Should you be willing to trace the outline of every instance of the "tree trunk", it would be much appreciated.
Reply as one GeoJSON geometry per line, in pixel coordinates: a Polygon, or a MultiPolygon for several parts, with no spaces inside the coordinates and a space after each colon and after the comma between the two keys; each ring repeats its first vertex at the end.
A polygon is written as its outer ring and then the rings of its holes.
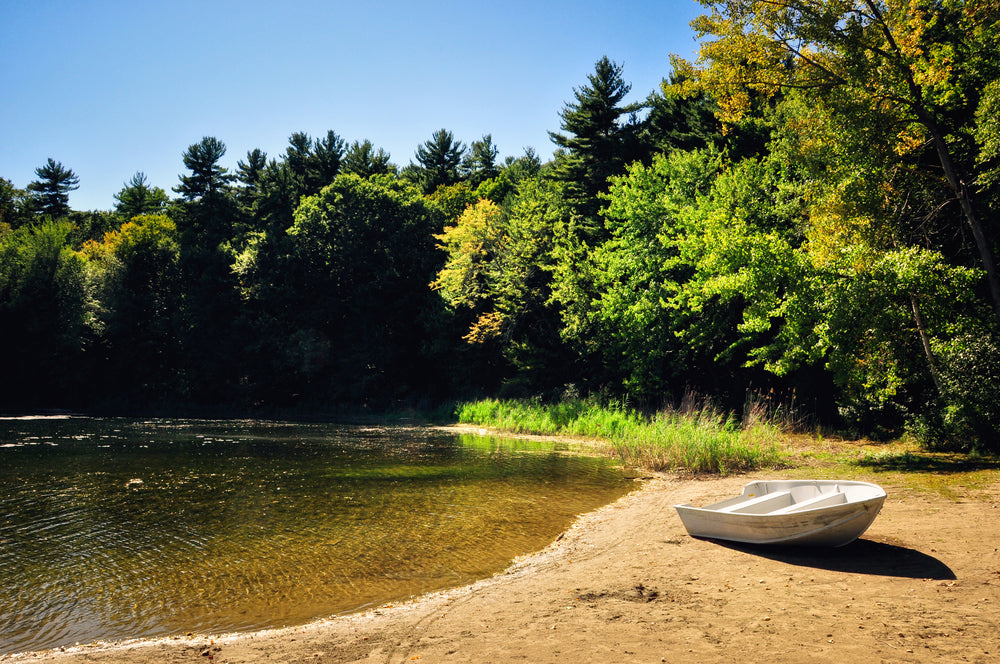
{"type": "Polygon", "coordinates": [[[985,269],[995,315],[1000,323],[1000,280],[994,260],[992,249],[976,213],[966,185],[960,177],[952,159],[944,136],[933,115],[929,112],[925,103],[922,87],[915,79],[911,70],[906,64],[906,59],[896,42],[895,38],[890,27],[886,22],[877,4],[871,0],[866,0],[866,4],[879,26],[897,60],[896,65],[906,81],[911,98],[909,104],[920,122],[930,133],[949,186],[956,195],[961,205],[964,216],[971,229],[982,262],[985,269]]]}
{"type": "Polygon", "coordinates": [[[945,397],[937,367],[936,359],[933,353],[916,297],[911,293],[910,298],[914,319],[921,341],[930,372],[936,389],[940,398],[944,399],[945,397]]]}
{"type": "Polygon", "coordinates": [[[944,139],[935,123],[928,118],[924,124],[930,130],[946,177],[950,187],[958,197],[966,220],[970,227],[985,270],[994,310],[1000,323],[1000,280],[994,260],[992,249],[976,213],[965,183],[959,178],[944,139]]]}

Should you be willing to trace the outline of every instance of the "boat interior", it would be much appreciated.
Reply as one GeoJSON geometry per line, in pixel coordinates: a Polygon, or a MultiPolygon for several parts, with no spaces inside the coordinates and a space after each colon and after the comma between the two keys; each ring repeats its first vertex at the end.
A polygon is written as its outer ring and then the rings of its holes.
{"type": "Polygon", "coordinates": [[[728,499],[703,508],[722,513],[745,514],[785,514],[827,507],[847,503],[849,498],[848,491],[855,487],[842,487],[837,484],[802,484],[795,486],[791,486],[786,490],[778,489],[760,493],[751,486],[746,489],[743,495],[728,499]]]}

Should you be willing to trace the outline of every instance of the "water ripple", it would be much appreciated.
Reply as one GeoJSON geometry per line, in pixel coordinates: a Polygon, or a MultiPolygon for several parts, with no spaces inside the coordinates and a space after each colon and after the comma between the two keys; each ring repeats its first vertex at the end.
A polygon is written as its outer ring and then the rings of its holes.
{"type": "Polygon", "coordinates": [[[408,430],[398,432],[278,423],[97,420],[75,419],[0,423],[0,654],[89,641],[196,631],[228,631],[295,623],[481,578],[503,568],[513,557],[545,545],[576,515],[621,495],[628,487],[607,461],[559,454],[536,443],[461,438],[408,430]]]}

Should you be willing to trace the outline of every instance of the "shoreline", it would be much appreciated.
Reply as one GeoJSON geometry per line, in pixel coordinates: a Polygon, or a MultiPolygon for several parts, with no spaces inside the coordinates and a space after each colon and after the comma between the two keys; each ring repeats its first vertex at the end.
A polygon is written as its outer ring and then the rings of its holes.
{"type": "Polygon", "coordinates": [[[993,662],[1000,654],[1000,638],[995,627],[1000,618],[1000,544],[982,536],[983,527],[1000,520],[999,479],[991,476],[989,490],[955,499],[886,482],[886,476],[871,475],[890,494],[880,515],[863,538],[840,549],[791,549],[739,547],[688,537],[672,506],[679,503],[701,504],[736,493],[747,482],[768,477],[763,472],[742,476],[688,480],[657,473],[619,500],[581,516],[548,547],[515,560],[506,570],[484,580],[358,613],[322,619],[304,625],[257,632],[124,642],[0,657],[0,661],[133,664],[203,661],[232,664],[303,661],[350,663],[460,662],[671,661],[727,662],[761,659],[777,663],[864,661],[900,662],[947,661],[993,662]]]}
{"type": "MultiPolygon", "coordinates": [[[[645,479],[640,486],[613,502],[578,516],[572,524],[543,549],[516,557],[506,568],[488,577],[463,585],[430,592],[374,607],[314,619],[304,624],[245,631],[129,638],[113,641],[102,640],[34,651],[0,654],[0,662],[32,662],[46,660],[72,661],[79,656],[85,657],[85,661],[110,661],[114,654],[149,648],[176,648],[210,650],[215,646],[230,645],[244,641],[294,639],[296,635],[322,631],[334,627],[354,627],[387,619],[398,619],[415,612],[432,610],[442,603],[446,604],[475,593],[486,592],[495,584],[531,575],[560,559],[560,550],[577,529],[586,529],[589,521],[598,518],[602,512],[646,489],[650,479],[645,479]]],[[[450,425],[435,428],[448,431],[481,435],[503,435],[525,439],[555,440],[551,436],[513,435],[472,426],[450,425]]],[[[573,440],[568,442],[583,444],[596,441],[573,440]]],[[[130,659],[120,661],[143,661],[130,659]]]]}

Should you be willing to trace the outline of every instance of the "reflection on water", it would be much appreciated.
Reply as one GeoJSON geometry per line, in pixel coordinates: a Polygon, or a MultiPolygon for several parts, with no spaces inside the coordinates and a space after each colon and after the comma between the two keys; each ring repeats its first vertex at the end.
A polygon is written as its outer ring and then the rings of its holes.
{"type": "Polygon", "coordinates": [[[0,654],[83,642],[195,631],[221,632],[291,624],[483,578],[505,567],[515,556],[543,547],[578,514],[615,499],[629,486],[608,460],[565,454],[551,444],[453,435],[418,429],[377,429],[260,422],[96,419],[0,420],[0,654]]]}

